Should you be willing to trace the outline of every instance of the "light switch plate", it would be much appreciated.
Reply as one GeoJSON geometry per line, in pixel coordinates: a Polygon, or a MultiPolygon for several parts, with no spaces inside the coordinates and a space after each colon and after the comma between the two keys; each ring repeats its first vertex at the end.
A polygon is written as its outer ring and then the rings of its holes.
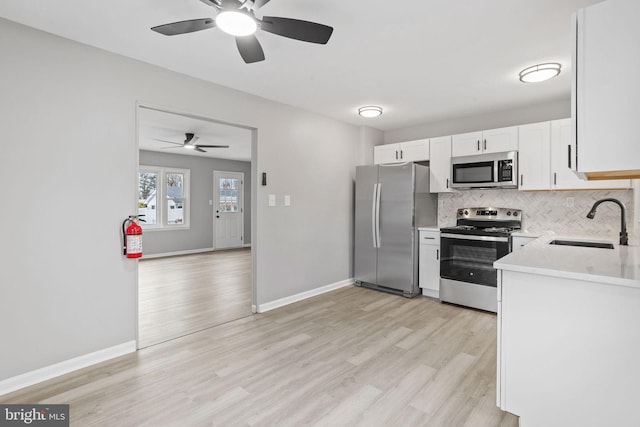
{"type": "Polygon", "coordinates": [[[276,206],[276,198],[275,194],[269,194],[268,205],[269,207],[273,207],[276,206]]]}

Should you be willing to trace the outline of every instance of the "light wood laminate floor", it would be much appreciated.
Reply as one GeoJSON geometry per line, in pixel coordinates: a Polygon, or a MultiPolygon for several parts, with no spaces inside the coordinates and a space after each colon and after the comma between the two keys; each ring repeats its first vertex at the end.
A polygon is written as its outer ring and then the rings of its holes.
{"type": "Polygon", "coordinates": [[[0,398],[4,403],[70,403],[72,426],[364,426],[471,426],[475,427],[518,426],[518,417],[500,411],[495,405],[496,315],[444,304],[421,297],[408,299],[371,290],[350,286],[263,314],[257,314],[151,347],[0,398]]]}
{"type": "Polygon", "coordinates": [[[145,347],[230,321],[251,315],[251,249],[236,249],[189,255],[151,259],[142,259],[139,263],[139,347],[145,347]]]}

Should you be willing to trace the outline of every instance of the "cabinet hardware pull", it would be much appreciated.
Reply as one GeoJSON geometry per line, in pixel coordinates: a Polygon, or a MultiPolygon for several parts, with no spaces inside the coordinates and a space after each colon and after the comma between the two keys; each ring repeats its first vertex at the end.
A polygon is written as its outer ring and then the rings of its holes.
{"type": "Polygon", "coordinates": [[[484,140],[484,150],[488,149],[487,148],[487,143],[485,138],[484,140]]]}
{"type": "Polygon", "coordinates": [[[572,160],[571,157],[571,145],[568,145],[568,166],[571,170],[572,165],[571,167],[572,160]]]}
{"type": "Polygon", "coordinates": [[[436,260],[439,260],[439,249],[437,249],[436,252],[436,260]]]}
{"type": "Polygon", "coordinates": [[[396,149],[395,153],[395,157],[397,161],[398,159],[398,152],[396,149]]]}
{"type": "Polygon", "coordinates": [[[449,186],[449,180],[447,177],[446,182],[446,187],[448,190],[449,186]]]}
{"type": "Polygon", "coordinates": [[[477,151],[480,151],[480,140],[477,140],[477,151]]]}
{"type": "Polygon", "coordinates": [[[558,173],[554,172],[554,185],[558,184],[557,183],[557,174],[558,173]]]}
{"type": "Polygon", "coordinates": [[[520,184],[522,187],[523,183],[523,174],[521,174],[520,180],[520,184]]]}
{"type": "Polygon", "coordinates": [[[403,152],[404,151],[400,150],[400,159],[403,159],[403,152]]]}
{"type": "Polygon", "coordinates": [[[426,237],[425,235],[424,239],[435,240],[435,237],[426,237]]]}

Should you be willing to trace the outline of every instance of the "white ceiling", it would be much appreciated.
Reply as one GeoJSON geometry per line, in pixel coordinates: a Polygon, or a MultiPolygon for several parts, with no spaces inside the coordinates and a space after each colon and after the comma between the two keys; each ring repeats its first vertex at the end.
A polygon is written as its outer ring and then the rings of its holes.
{"type": "Polygon", "coordinates": [[[266,55],[266,61],[245,65],[237,51],[233,38],[216,28],[169,38],[151,31],[150,27],[175,21],[215,16],[215,10],[197,0],[63,0],[1,0],[0,16],[65,37],[212,82],[332,117],[350,123],[388,130],[441,120],[505,110],[516,107],[568,98],[570,90],[571,15],[577,8],[596,3],[600,0],[417,0],[411,1],[273,0],[258,11],[257,16],[269,15],[309,20],[333,26],[335,30],[327,46],[305,43],[262,32],[258,36],[266,55]],[[538,84],[521,84],[516,75],[527,66],[548,61],[561,62],[564,72],[557,78],[538,84]],[[357,117],[357,106],[375,104],[384,107],[384,114],[375,120],[357,117]]]}
{"type": "Polygon", "coordinates": [[[163,152],[167,153],[243,161],[251,161],[251,154],[252,130],[201,118],[176,114],[145,108],[140,108],[138,113],[139,123],[139,149],[163,152]],[[160,140],[170,141],[182,144],[185,139],[185,133],[192,133],[199,137],[195,144],[212,145],[229,145],[229,148],[203,148],[207,153],[201,153],[183,148],[160,140]]]}

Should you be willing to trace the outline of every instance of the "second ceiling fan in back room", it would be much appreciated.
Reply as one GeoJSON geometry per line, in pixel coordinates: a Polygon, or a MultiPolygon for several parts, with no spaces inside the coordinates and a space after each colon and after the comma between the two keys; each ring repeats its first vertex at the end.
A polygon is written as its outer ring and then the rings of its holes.
{"type": "Polygon", "coordinates": [[[202,18],[176,22],[152,27],[153,31],[169,36],[182,34],[218,27],[224,31],[235,36],[237,48],[245,63],[262,62],[265,58],[262,47],[254,33],[258,29],[292,39],[319,44],[327,44],[332,34],[334,28],[321,24],[297,19],[268,16],[264,16],[260,19],[255,16],[255,11],[269,2],[271,0],[199,0],[218,10],[215,18],[202,18]]]}
{"type": "Polygon", "coordinates": [[[193,150],[200,152],[206,152],[206,150],[203,150],[202,147],[207,148],[229,148],[229,145],[204,145],[194,143],[200,138],[192,133],[185,133],[185,139],[183,143],[179,143],[172,141],[165,140],[161,139],[153,138],[154,140],[168,143],[176,145],[171,147],[167,147],[163,148],[165,149],[183,148],[193,150]]]}

